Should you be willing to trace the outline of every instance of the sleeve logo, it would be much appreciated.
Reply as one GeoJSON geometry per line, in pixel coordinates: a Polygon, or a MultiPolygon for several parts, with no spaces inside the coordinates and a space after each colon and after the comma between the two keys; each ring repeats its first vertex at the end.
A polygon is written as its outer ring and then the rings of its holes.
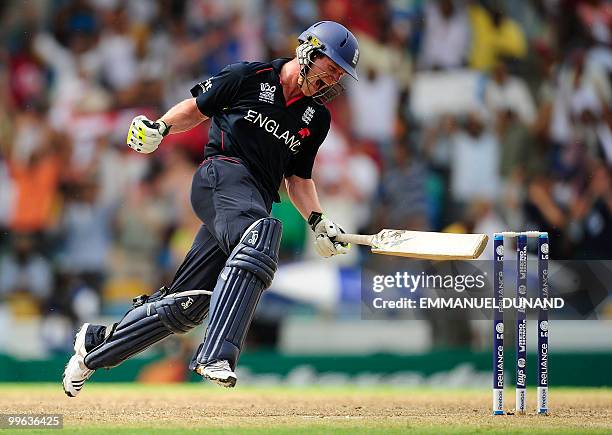
{"type": "Polygon", "coordinates": [[[212,86],[212,81],[213,80],[209,79],[205,81],[199,84],[199,85],[202,89],[202,93],[204,93],[208,91],[212,86]]]}
{"type": "Polygon", "coordinates": [[[260,89],[261,89],[259,97],[259,101],[266,102],[273,104],[274,102],[274,95],[276,90],[276,86],[272,86],[268,83],[261,83],[260,85],[260,89]]]}

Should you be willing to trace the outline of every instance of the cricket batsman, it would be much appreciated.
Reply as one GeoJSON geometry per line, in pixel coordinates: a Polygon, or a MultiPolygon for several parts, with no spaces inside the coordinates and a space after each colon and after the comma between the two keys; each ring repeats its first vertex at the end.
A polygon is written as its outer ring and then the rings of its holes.
{"type": "Polygon", "coordinates": [[[300,35],[295,59],[275,59],[269,63],[243,62],[229,65],[216,75],[191,88],[192,98],[179,102],[155,122],[139,115],[131,122],[126,144],[137,152],[148,154],[156,150],[166,135],[186,131],[212,117],[205,159],[194,175],[191,190],[192,208],[203,223],[190,249],[171,283],[152,294],[135,298],[133,306],[119,322],[109,327],[85,323],[76,334],[73,355],[67,363],[63,377],[63,389],[68,396],[75,397],[96,369],[113,367],[173,333],[184,333],[199,325],[208,314],[209,320],[205,338],[192,359],[189,368],[205,378],[224,387],[234,387],[238,379],[234,371],[261,294],[271,285],[277,265],[282,226],[280,221],[270,216],[272,203],[280,200],[278,190],[283,179],[292,202],[314,231],[316,250],[323,258],[346,253],[350,246],[334,240],[341,228],[323,215],[311,174],[316,154],[330,127],[330,112],[323,106],[342,91],[341,79],[349,76],[357,80],[356,67],[359,57],[358,42],[351,32],[336,22],[322,21],[313,25],[300,35]]]}

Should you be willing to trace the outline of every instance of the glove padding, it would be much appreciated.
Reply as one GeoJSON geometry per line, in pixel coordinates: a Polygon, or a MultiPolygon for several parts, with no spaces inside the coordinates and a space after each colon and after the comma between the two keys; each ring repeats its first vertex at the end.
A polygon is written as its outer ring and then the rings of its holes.
{"type": "Polygon", "coordinates": [[[300,66],[300,71],[304,67],[309,67],[312,60],[311,56],[316,48],[309,42],[305,42],[301,44],[296,48],[296,57],[300,66]]]}
{"type": "Polygon", "coordinates": [[[314,52],[315,48],[309,41],[307,41],[297,46],[296,51],[296,58],[297,58],[300,70],[300,74],[298,78],[298,85],[301,86],[308,71],[313,61],[312,56],[314,52]]]}
{"type": "Polygon", "coordinates": [[[338,225],[320,213],[316,212],[312,212],[308,220],[308,222],[315,234],[315,248],[318,254],[325,258],[341,254],[346,254],[350,248],[350,244],[335,241],[335,237],[340,233],[344,233],[344,230],[338,225]]]}
{"type": "Polygon", "coordinates": [[[168,134],[171,126],[167,126],[165,122],[160,120],[156,121],[151,121],[143,115],[139,115],[132,120],[127,138],[127,145],[131,148],[140,153],[148,154],[156,150],[164,137],[168,134]]]}

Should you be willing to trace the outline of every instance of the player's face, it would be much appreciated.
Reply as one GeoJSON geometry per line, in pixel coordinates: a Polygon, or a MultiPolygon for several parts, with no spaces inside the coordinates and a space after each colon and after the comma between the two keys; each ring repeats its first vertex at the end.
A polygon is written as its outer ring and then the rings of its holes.
{"type": "Polygon", "coordinates": [[[302,86],[302,92],[307,96],[311,96],[321,103],[326,103],[342,92],[344,88],[341,83],[341,79],[344,77],[345,73],[339,66],[326,56],[323,55],[316,58],[311,64],[302,86]]]}

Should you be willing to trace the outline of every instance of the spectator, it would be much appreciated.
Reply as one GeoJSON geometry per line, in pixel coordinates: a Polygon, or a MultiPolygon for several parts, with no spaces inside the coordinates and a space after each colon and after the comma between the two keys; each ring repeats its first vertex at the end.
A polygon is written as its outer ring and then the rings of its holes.
{"type": "Polygon", "coordinates": [[[54,79],[51,86],[52,90],[50,101],[50,124],[55,128],[69,131],[73,116],[80,111],[90,112],[108,110],[112,104],[112,96],[96,81],[95,72],[98,62],[94,51],[86,35],[76,35],[70,40],[71,44],[67,49],[49,34],[39,33],[34,40],[34,47],[38,56],[44,60],[52,72],[54,79]]]}
{"type": "Polygon", "coordinates": [[[61,262],[63,270],[70,275],[77,277],[88,286],[100,292],[105,279],[111,242],[110,231],[112,209],[107,205],[99,202],[98,186],[93,180],[84,180],[74,186],[75,196],[65,207],[61,223],[61,231],[64,243],[62,251],[61,262]]]}
{"type": "Polygon", "coordinates": [[[15,231],[21,231],[41,233],[48,230],[52,224],[55,201],[57,197],[61,162],[52,142],[52,135],[38,114],[24,114],[18,118],[13,158],[9,162],[10,173],[14,183],[15,195],[14,206],[10,220],[10,228],[15,231]]]}
{"type": "Polygon", "coordinates": [[[574,93],[571,103],[571,117],[574,131],[573,142],[581,144],[590,157],[604,159],[610,164],[612,164],[612,132],[608,123],[604,116],[602,105],[600,101],[594,93],[592,88],[583,88],[574,93]]]}
{"type": "Polygon", "coordinates": [[[576,165],[575,158],[563,154],[571,153],[576,154],[572,149],[576,147],[581,122],[587,121],[589,116],[597,118],[603,114],[603,108],[608,108],[612,99],[612,88],[605,72],[597,64],[587,63],[586,50],[578,49],[573,52],[565,64],[561,67],[558,77],[558,83],[554,97],[550,125],[550,137],[560,148],[561,158],[570,162],[559,163],[564,167],[576,165]],[[586,117],[581,116],[584,112],[586,117]],[[600,115],[596,115],[599,111],[600,115]]]}
{"type": "Polygon", "coordinates": [[[457,121],[455,117],[450,115],[444,115],[438,120],[429,121],[422,126],[422,139],[420,137],[421,149],[431,173],[430,188],[433,187],[430,192],[430,198],[432,209],[432,216],[435,230],[442,228],[457,217],[452,215],[451,195],[449,191],[451,165],[453,156],[452,141],[452,136],[457,128],[457,121]]]}
{"type": "Polygon", "coordinates": [[[496,130],[500,145],[500,176],[501,180],[499,200],[504,204],[502,214],[511,227],[522,227],[523,223],[521,212],[523,198],[525,194],[524,189],[525,180],[545,171],[545,149],[541,142],[535,141],[528,126],[522,121],[517,113],[511,108],[504,109],[500,108],[497,117],[496,130]]]}
{"type": "Polygon", "coordinates": [[[415,230],[429,230],[428,209],[428,201],[426,187],[428,175],[427,168],[419,158],[413,154],[409,145],[405,142],[397,141],[393,146],[394,165],[388,169],[381,179],[379,199],[374,208],[377,216],[377,227],[386,228],[409,228],[415,230]]]}
{"type": "Polygon", "coordinates": [[[10,88],[13,101],[17,108],[22,109],[35,105],[45,105],[47,98],[46,90],[48,86],[48,72],[41,60],[36,54],[33,45],[32,30],[24,32],[14,48],[9,61],[9,72],[11,79],[10,88]]]}
{"type": "Polygon", "coordinates": [[[285,55],[287,51],[293,48],[293,41],[286,36],[291,35],[297,35],[312,22],[316,15],[315,7],[312,2],[297,2],[273,0],[267,0],[267,12],[263,18],[263,31],[267,46],[269,49],[268,56],[272,58],[285,55]]]}
{"type": "Polygon", "coordinates": [[[130,30],[126,7],[118,7],[103,14],[104,20],[103,30],[96,48],[94,56],[96,70],[100,72],[101,79],[116,95],[117,99],[123,104],[138,103],[138,86],[140,78],[137,59],[136,44],[129,32],[130,30]]]}
{"type": "MultiPolygon", "coordinates": [[[[549,232],[550,236],[558,240],[563,239],[565,235],[564,231],[567,224],[569,216],[566,212],[566,204],[562,203],[568,199],[559,196],[559,192],[566,189],[554,189],[560,184],[542,174],[540,174],[529,180],[527,191],[526,200],[524,204],[525,224],[528,227],[538,228],[542,231],[549,232]]],[[[562,247],[560,242],[559,251],[561,251],[562,247]]]]}
{"type": "Polygon", "coordinates": [[[509,107],[505,109],[500,108],[498,114],[496,126],[501,148],[500,169],[500,174],[503,178],[508,179],[522,180],[525,175],[533,175],[544,170],[542,161],[544,157],[539,146],[535,143],[528,127],[519,116],[516,111],[509,107]]]}
{"type": "Polygon", "coordinates": [[[494,200],[499,187],[499,143],[492,131],[486,125],[482,115],[477,112],[472,112],[468,116],[463,128],[453,132],[451,139],[452,155],[450,187],[453,199],[460,207],[475,199],[483,199],[494,200]]]}
{"type": "Polygon", "coordinates": [[[374,68],[370,68],[362,75],[363,79],[350,85],[348,96],[353,123],[352,127],[356,136],[360,139],[374,141],[385,149],[389,147],[395,133],[394,129],[399,108],[399,90],[398,83],[392,75],[378,72],[374,68]]]}
{"type": "Polygon", "coordinates": [[[509,110],[518,115],[519,118],[524,125],[531,126],[535,120],[535,107],[533,99],[525,82],[519,77],[509,75],[507,65],[500,61],[493,68],[491,79],[487,83],[485,90],[485,107],[492,113],[500,114],[505,111],[509,110]]]}
{"type": "Polygon", "coordinates": [[[98,140],[94,166],[97,171],[97,178],[100,188],[100,201],[106,204],[117,206],[129,196],[129,192],[136,188],[141,179],[146,175],[150,163],[130,152],[130,149],[123,146],[123,143],[109,142],[106,137],[102,137],[98,140]]]}
{"type": "Polygon", "coordinates": [[[11,294],[21,292],[26,293],[38,301],[39,305],[43,308],[43,306],[51,295],[53,282],[53,278],[51,266],[48,260],[36,252],[35,244],[36,240],[31,233],[14,233],[11,253],[1,258],[0,259],[0,295],[3,299],[11,294]]]}
{"type": "Polygon", "coordinates": [[[556,71],[558,59],[553,51],[546,47],[539,47],[537,51],[538,58],[537,67],[537,75],[539,82],[535,91],[536,106],[537,105],[535,122],[532,126],[533,133],[541,142],[550,142],[549,128],[552,112],[553,102],[555,97],[556,87],[556,71]]]}
{"type": "Polygon", "coordinates": [[[412,79],[413,71],[413,63],[408,48],[408,41],[397,32],[393,32],[389,29],[385,34],[386,40],[381,38],[375,39],[366,34],[357,34],[360,45],[360,55],[359,64],[362,77],[364,73],[369,74],[370,69],[374,71],[376,76],[391,77],[394,79],[399,95],[396,97],[402,106],[406,103],[406,99],[412,79]]]}
{"type": "Polygon", "coordinates": [[[65,3],[54,15],[53,24],[54,36],[57,41],[65,47],[78,46],[86,50],[94,44],[95,37],[99,24],[96,10],[91,6],[87,0],[75,0],[65,3]]]}
{"type": "Polygon", "coordinates": [[[195,167],[186,151],[178,147],[171,150],[165,158],[163,171],[159,174],[161,179],[158,182],[159,189],[156,193],[164,198],[166,205],[174,223],[179,226],[184,227],[190,227],[195,234],[200,227],[200,222],[194,214],[191,208],[190,199],[190,191],[184,187],[191,185],[192,177],[195,167]]]}
{"type": "Polygon", "coordinates": [[[424,69],[450,69],[462,67],[466,63],[470,32],[468,18],[465,8],[453,0],[442,0],[433,2],[426,2],[424,14],[425,25],[419,62],[419,66],[424,69]]]}
{"type": "Polygon", "coordinates": [[[372,156],[376,151],[373,143],[365,141],[354,141],[350,148],[348,160],[345,167],[344,176],[345,191],[351,195],[355,200],[354,212],[355,220],[355,228],[361,230],[367,227],[372,217],[372,213],[371,206],[380,182],[380,172],[378,167],[372,156]],[[359,174],[359,179],[355,180],[354,174],[359,174]]]}
{"type": "Polygon", "coordinates": [[[472,40],[469,64],[472,68],[488,72],[502,57],[523,58],[527,52],[527,46],[524,34],[519,25],[513,20],[505,15],[500,4],[491,1],[491,6],[485,7],[475,2],[471,4],[468,9],[472,32],[472,40]]]}
{"type": "Polygon", "coordinates": [[[152,286],[157,284],[160,278],[159,267],[166,236],[172,227],[173,219],[172,208],[168,207],[167,198],[160,194],[160,176],[153,169],[146,178],[126,191],[123,204],[117,211],[116,218],[115,260],[113,264],[113,275],[121,277],[136,278],[152,286]]]}
{"type": "Polygon", "coordinates": [[[609,45],[612,41],[612,35],[610,30],[612,26],[612,5],[608,1],[597,0],[586,2],[579,2],[577,6],[577,12],[583,26],[590,34],[591,38],[601,44],[605,44],[609,45]]]}
{"type": "Polygon", "coordinates": [[[372,156],[377,150],[376,145],[371,142],[356,139],[351,141],[341,132],[337,125],[333,123],[329,133],[322,145],[313,170],[313,176],[317,181],[321,201],[324,208],[334,209],[334,215],[338,220],[342,220],[344,228],[348,231],[358,231],[362,229],[370,222],[371,202],[379,186],[379,170],[372,156]],[[360,174],[359,178],[354,177],[355,172],[360,174]]]}
{"type": "Polygon", "coordinates": [[[609,259],[612,242],[612,179],[609,168],[603,162],[594,160],[590,169],[592,176],[584,192],[579,192],[576,196],[571,209],[571,215],[572,221],[570,226],[572,235],[580,257],[591,259],[609,259]]]}

